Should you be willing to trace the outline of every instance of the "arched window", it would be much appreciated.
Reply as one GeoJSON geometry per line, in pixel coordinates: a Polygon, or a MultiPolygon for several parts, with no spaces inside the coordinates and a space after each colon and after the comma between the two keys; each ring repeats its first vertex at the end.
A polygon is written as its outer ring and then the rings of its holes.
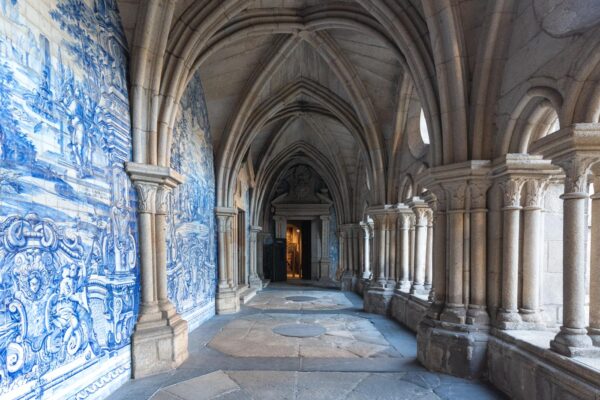
{"type": "Polygon", "coordinates": [[[421,138],[424,144],[430,144],[429,134],[428,132],[427,125],[423,109],[421,109],[420,114],[420,127],[419,125],[421,138]]]}

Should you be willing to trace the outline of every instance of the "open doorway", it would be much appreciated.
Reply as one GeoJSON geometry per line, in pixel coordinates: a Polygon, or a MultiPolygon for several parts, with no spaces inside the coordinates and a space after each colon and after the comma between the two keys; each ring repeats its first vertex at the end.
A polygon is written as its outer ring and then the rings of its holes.
{"type": "Polygon", "coordinates": [[[289,221],[286,230],[286,271],[287,279],[298,279],[311,280],[311,225],[310,221],[289,221]]]}

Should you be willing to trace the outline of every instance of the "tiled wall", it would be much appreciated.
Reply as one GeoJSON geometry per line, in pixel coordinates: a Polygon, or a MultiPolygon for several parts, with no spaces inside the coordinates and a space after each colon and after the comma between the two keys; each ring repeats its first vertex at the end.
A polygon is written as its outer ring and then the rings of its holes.
{"type": "Polygon", "coordinates": [[[337,278],[337,273],[339,266],[339,236],[337,226],[337,218],[336,211],[334,206],[331,207],[330,216],[329,238],[330,250],[330,263],[329,277],[334,280],[338,279],[337,278]]]}
{"type": "Polygon", "coordinates": [[[129,378],[129,342],[136,319],[138,296],[138,261],[136,236],[135,195],[123,168],[131,153],[129,110],[126,76],[127,45],[121,28],[115,0],[0,0],[0,398],[84,398],[105,393],[129,378]]]}
{"type": "Polygon", "coordinates": [[[215,194],[215,186],[212,143],[206,110],[204,95],[199,73],[195,73],[186,90],[180,104],[180,109],[174,132],[171,159],[171,166],[185,176],[185,182],[173,190],[168,229],[168,265],[167,269],[169,298],[173,301],[178,311],[188,321],[190,331],[215,313],[214,307],[216,284],[216,231],[214,214],[215,194]]]}

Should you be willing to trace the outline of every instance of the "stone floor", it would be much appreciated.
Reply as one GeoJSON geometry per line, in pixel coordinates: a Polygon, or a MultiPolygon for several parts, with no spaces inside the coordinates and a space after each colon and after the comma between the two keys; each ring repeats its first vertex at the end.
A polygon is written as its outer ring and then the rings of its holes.
{"type": "Polygon", "coordinates": [[[361,298],[355,294],[317,288],[273,284],[261,292],[235,315],[216,316],[191,333],[189,338],[190,358],[176,371],[130,382],[109,398],[116,400],[149,399],[157,400],[208,399],[450,399],[500,399],[505,398],[485,383],[459,379],[426,371],[416,360],[416,343],[414,334],[388,318],[363,312],[361,298]]]}

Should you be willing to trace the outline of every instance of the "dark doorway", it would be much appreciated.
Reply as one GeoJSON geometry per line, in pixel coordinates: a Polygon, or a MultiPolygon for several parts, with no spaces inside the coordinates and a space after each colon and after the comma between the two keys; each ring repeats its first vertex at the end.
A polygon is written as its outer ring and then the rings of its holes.
{"type": "Polygon", "coordinates": [[[296,221],[289,221],[286,232],[286,251],[287,275],[288,279],[298,279],[311,280],[311,221],[298,220],[296,221]]]}
{"type": "Polygon", "coordinates": [[[272,279],[274,282],[281,281],[286,281],[287,277],[286,270],[286,239],[275,239],[273,246],[273,268],[272,279]]]}
{"type": "Polygon", "coordinates": [[[238,241],[238,285],[247,285],[246,253],[246,232],[247,228],[246,224],[245,211],[238,209],[237,227],[238,241]]]}

